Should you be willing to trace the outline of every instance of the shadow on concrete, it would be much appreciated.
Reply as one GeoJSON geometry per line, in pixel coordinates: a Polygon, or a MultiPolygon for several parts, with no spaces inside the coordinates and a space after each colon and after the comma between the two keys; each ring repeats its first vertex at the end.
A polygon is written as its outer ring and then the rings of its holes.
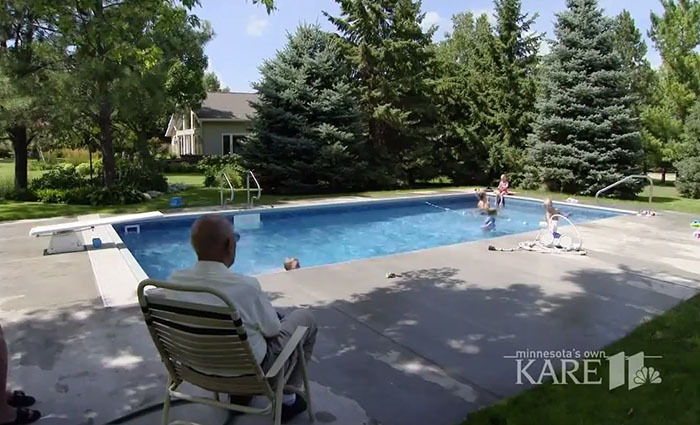
{"type": "MultiPolygon", "coordinates": [[[[516,384],[515,361],[503,357],[514,355],[517,350],[596,350],[628,333],[642,321],[669,308],[692,295],[694,291],[649,278],[621,266],[616,271],[589,269],[566,273],[561,282],[542,285],[524,276],[502,285],[459,278],[459,269],[447,267],[402,272],[393,284],[341,300],[311,307],[321,329],[311,369],[311,379],[337,396],[357,403],[376,424],[456,424],[472,411],[525,388],[516,384]],[[558,283],[572,289],[556,292],[558,283]]],[[[38,407],[50,416],[43,424],[60,423],[86,425],[101,424],[139,408],[161,400],[166,375],[136,307],[103,309],[95,301],[53,309],[26,312],[4,325],[11,352],[11,384],[35,394],[40,401],[38,407]]],[[[336,418],[336,406],[316,406],[321,418],[336,418]]],[[[274,300],[283,294],[270,294],[274,300]]]]}

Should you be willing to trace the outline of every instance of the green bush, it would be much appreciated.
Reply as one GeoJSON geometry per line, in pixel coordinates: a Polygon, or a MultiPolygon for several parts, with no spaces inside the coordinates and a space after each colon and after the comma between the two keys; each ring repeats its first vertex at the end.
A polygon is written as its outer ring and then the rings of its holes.
{"type": "Polygon", "coordinates": [[[242,165],[242,160],[240,155],[234,154],[227,154],[229,155],[213,156],[206,157],[199,161],[198,166],[201,172],[205,173],[204,187],[218,187],[222,184],[221,179],[222,172],[226,173],[234,187],[242,187],[244,181],[245,169],[242,165]]]}
{"type": "Polygon", "coordinates": [[[141,192],[145,192],[151,190],[155,190],[165,192],[168,186],[167,180],[160,164],[156,161],[150,158],[145,160],[139,157],[128,159],[119,159],[117,162],[117,169],[119,177],[119,182],[121,186],[135,189],[141,192]]]}
{"type": "Polygon", "coordinates": [[[37,201],[36,195],[33,191],[29,190],[21,190],[19,191],[15,190],[13,178],[6,178],[0,179],[0,200],[25,201],[37,201]]]}
{"type": "Polygon", "coordinates": [[[41,189],[70,189],[85,186],[87,182],[76,172],[76,167],[71,164],[62,164],[59,166],[51,169],[40,177],[31,181],[31,189],[37,191],[41,189]]]}
{"type": "Polygon", "coordinates": [[[0,158],[11,158],[13,155],[13,149],[11,143],[7,141],[0,141],[0,158]]]}
{"type": "Polygon", "coordinates": [[[681,195],[684,197],[696,199],[700,199],[700,156],[697,156],[684,159],[675,164],[677,171],[676,187],[681,195]]]}
{"type": "Polygon", "coordinates": [[[66,190],[64,196],[64,200],[66,204],[77,205],[87,205],[91,204],[90,196],[96,189],[92,187],[79,187],[75,188],[66,190]]]}
{"type": "Polygon", "coordinates": [[[14,182],[12,178],[7,177],[7,178],[0,179],[0,199],[4,200],[7,199],[11,199],[12,195],[14,192],[14,182]]]}
{"type": "Polygon", "coordinates": [[[198,173],[200,170],[197,164],[192,164],[187,162],[175,160],[164,160],[163,163],[164,171],[167,173],[198,173]]]}
{"type": "Polygon", "coordinates": [[[38,200],[43,203],[66,203],[65,200],[66,190],[64,189],[42,188],[44,189],[37,189],[35,193],[38,200]]]}
{"type": "Polygon", "coordinates": [[[115,205],[139,203],[145,200],[143,193],[132,187],[121,185],[115,185],[117,186],[105,187],[101,187],[94,190],[90,193],[88,197],[92,205],[115,205]]]}
{"type": "MultiPolygon", "coordinates": [[[[76,166],[76,171],[79,176],[86,178],[90,178],[90,162],[84,162],[76,166]]],[[[102,167],[102,163],[101,159],[94,159],[92,165],[93,173],[93,177],[100,178],[102,175],[103,168],[102,167]]]]}
{"type": "Polygon", "coordinates": [[[89,162],[84,162],[86,163],[81,163],[75,167],[77,174],[82,177],[88,177],[90,174],[90,166],[89,162]]]}
{"type": "Polygon", "coordinates": [[[7,194],[6,200],[18,201],[25,202],[33,202],[38,200],[35,192],[29,189],[19,190],[20,191],[14,190],[7,194]]]}

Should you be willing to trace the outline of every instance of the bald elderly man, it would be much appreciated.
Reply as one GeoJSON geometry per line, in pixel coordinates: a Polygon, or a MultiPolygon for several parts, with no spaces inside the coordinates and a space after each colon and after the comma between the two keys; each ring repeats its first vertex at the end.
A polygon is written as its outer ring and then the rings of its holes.
{"type": "MultiPolygon", "coordinates": [[[[270,367],[298,325],[309,328],[302,345],[307,362],[310,360],[316,337],[317,327],[314,318],[308,310],[297,309],[280,318],[255,278],[235,273],[229,269],[235,261],[237,236],[229,219],[217,213],[203,216],[196,220],[191,229],[191,242],[198,259],[193,268],[173,272],[171,282],[193,285],[202,285],[220,290],[233,302],[241,317],[254,355],[264,371],[270,367]]],[[[293,393],[283,395],[282,422],[287,421],[306,410],[306,404],[304,400],[293,393]]],[[[299,388],[302,382],[301,369],[296,365],[288,381],[288,385],[299,388]]],[[[192,294],[189,300],[195,302],[202,302],[201,294],[192,294]]]]}

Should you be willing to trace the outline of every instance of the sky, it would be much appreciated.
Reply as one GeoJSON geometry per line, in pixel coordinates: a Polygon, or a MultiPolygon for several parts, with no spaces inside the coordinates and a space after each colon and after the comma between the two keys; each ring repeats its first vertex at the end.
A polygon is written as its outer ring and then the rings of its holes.
{"type": "MultiPolygon", "coordinates": [[[[249,0],[201,0],[201,5],[192,12],[198,16],[210,22],[215,33],[214,39],[206,45],[205,50],[209,60],[209,70],[215,72],[224,86],[228,86],[232,91],[252,92],[251,83],[260,79],[258,67],[266,59],[273,58],[276,52],[286,44],[287,33],[293,32],[300,23],[317,23],[327,30],[335,30],[324,15],[323,10],[335,16],[339,15],[339,6],[332,0],[275,0],[276,9],[268,16],[263,5],[253,3],[249,0]]],[[[493,12],[492,0],[423,0],[422,9],[425,14],[424,25],[434,24],[439,26],[433,40],[440,40],[452,29],[450,17],[458,12],[471,11],[476,14],[487,13],[491,16],[493,12]]],[[[616,15],[624,9],[630,11],[648,46],[648,58],[654,67],[660,65],[660,56],[647,36],[650,23],[650,12],[660,13],[663,9],[659,0],[599,0],[600,5],[608,16],[616,15]]],[[[544,34],[546,38],[553,38],[553,25],[555,13],[565,8],[565,0],[523,0],[523,11],[532,14],[539,14],[533,29],[544,34]]]]}

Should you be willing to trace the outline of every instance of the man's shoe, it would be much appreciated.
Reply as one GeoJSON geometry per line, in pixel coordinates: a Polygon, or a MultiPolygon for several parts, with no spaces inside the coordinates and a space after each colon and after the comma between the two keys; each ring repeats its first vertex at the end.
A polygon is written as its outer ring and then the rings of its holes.
{"type": "Polygon", "coordinates": [[[303,412],[307,410],[307,405],[305,401],[301,396],[297,395],[294,403],[290,405],[283,404],[282,407],[281,418],[281,422],[285,423],[291,420],[298,415],[303,412]]]}

